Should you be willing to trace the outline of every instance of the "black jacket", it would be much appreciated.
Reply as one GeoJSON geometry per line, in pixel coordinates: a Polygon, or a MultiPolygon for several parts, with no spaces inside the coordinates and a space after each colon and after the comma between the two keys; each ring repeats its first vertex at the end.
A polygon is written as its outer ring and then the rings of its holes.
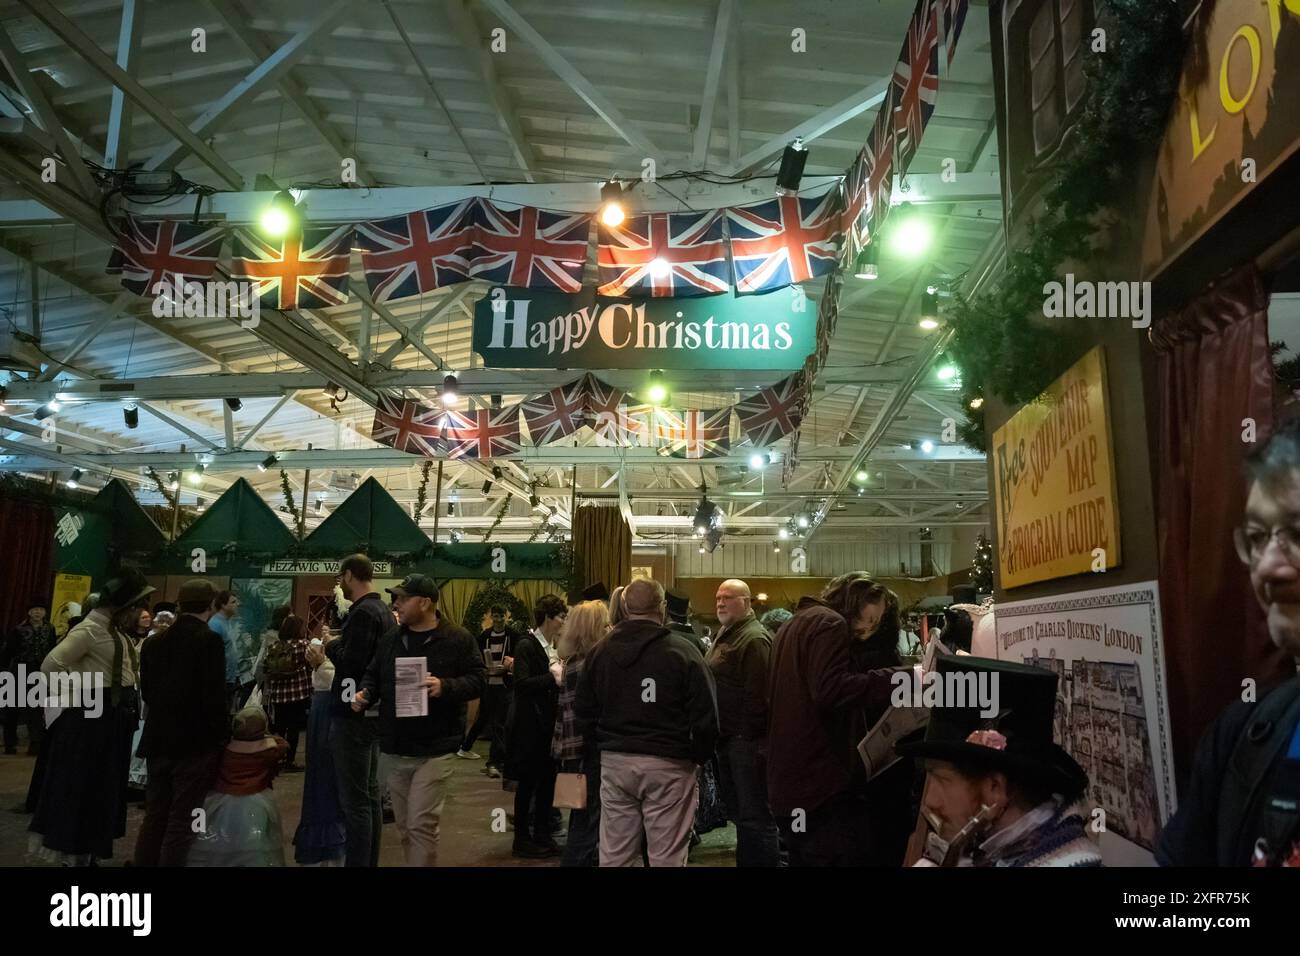
{"type": "Polygon", "coordinates": [[[713,756],[719,732],[718,713],[713,679],[696,646],[666,627],[647,619],[631,619],[618,624],[589,656],[578,687],[575,708],[579,731],[588,739],[595,739],[601,752],[633,753],[706,762],[713,756]]]}
{"type": "Polygon", "coordinates": [[[473,637],[461,627],[444,621],[432,631],[413,634],[404,626],[392,629],[381,638],[361,683],[370,707],[379,706],[380,749],[384,753],[402,756],[440,756],[456,751],[465,735],[467,702],[482,695],[485,683],[484,666],[473,637]],[[426,657],[428,674],[441,679],[441,695],[429,698],[427,716],[400,718],[396,717],[395,664],[397,657],[426,657]],[[407,634],[412,635],[408,649],[407,634]]]}
{"type": "Polygon", "coordinates": [[[360,688],[381,636],[394,627],[392,615],[378,593],[372,592],[355,601],[342,621],[340,638],[325,645],[326,655],[336,668],[331,689],[331,715],[362,718],[350,708],[351,698],[360,688]],[[345,689],[351,692],[345,697],[345,689]]]}
{"type": "Polygon", "coordinates": [[[536,774],[548,767],[551,761],[550,751],[555,722],[558,693],[558,687],[549,669],[549,656],[535,635],[530,632],[517,638],[514,644],[513,694],[508,717],[506,776],[517,781],[536,774]]]}
{"type": "MultiPolygon", "coordinates": [[[[1247,764],[1234,759],[1239,743],[1257,723],[1267,724],[1272,733],[1259,736],[1258,746],[1282,748],[1272,766],[1279,766],[1296,727],[1295,721],[1280,714],[1270,721],[1262,711],[1271,699],[1270,712],[1280,703],[1295,702],[1300,676],[1275,687],[1252,703],[1238,701],[1226,708],[1204,733],[1197,747],[1188,787],[1180,794],[1179,807],[1159,836],[1155,856],[1159,866],[1249,867],[1255,837],[1259,836],[1263,804],[1272,789],[1267,777],[1252,798],[1245,796],[1252,786],[1244,771],[1247,764]],[[1238,787],[1238,804],[1245,809],[1239,815],[1223,808],[1226,787],[1238,787]]],[[[1250,753],[1247,745],[1241,756],[1250,753]]]]}
{"type": "Polygon", "coordinates": [[[722,737],[739,736],[748,739],[764,739],[767,731],[767,679],[772,640],[766,630],[751,611],[748,617],[721,630],[706,659],[716,683],[720,731],[722,737]]]}
{"type": "Polygon", "coordinates": [[[147,708],[146,720],[137,752],[137,756],[178,759],[220,749],[229,737],[223,641],[202,619],[183,613],[167,630],[145,641],[140,652],[140,691],[147,708]]]}

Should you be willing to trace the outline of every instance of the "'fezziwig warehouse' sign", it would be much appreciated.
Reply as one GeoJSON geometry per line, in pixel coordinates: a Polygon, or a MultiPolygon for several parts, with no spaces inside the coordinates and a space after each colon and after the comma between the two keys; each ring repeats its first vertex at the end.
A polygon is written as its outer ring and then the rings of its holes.
{"type": "Polygon", "coordinates": [[[489,368],[629,368],[797,370],[814,348],[816,305],[796,289],[739,298],[733,294],[692,298],[628,300],[598,297],[590,287],[574,295],[497,287],[475,305],[473,347],[489,368]]]}

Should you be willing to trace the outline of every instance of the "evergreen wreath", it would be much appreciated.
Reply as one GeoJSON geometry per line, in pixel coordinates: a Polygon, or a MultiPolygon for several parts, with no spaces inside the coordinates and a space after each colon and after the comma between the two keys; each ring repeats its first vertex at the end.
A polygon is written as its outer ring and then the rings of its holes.
{"type": "Polygon", "coordinates": [[[460,625],[476,636],[482,620],[494,605],[500,605],[506,608],[508,614],[506,628],[507,632],[517,637],[531,629],[531,610],[499,580],[493,580],[488,582],[476,592],[466,609],[460,625]]]}
{"type": "Polygon", "coordinates": [[[971,402],[992,394],[1014,406],[1036,399],[1065,368],[1071,355],[1068,340],[1060,332],[1031,323],[1030,314],[1042,312],[1044,284],[1056,280],[1059,267],[1069,259],[1086,255],[1094,246],[1094,237],[1115,195],[1123,193],[1134,165],[1162,137],[1168,112],[1177,94],[1186,46],[1176,0],[1098,0],[1098,20],[1106,29],[1107,52],[1095,54],[1088,66],[1087,94],[1082,111],[1058,159],[1050,168],[1055,178],[1046,192],[1041,213],[1029,223],[1026,243],[1008,251],[1005,273],[988,289],[971,299],[957,296],[947,318],[954,332],[948,354],[961,371],[964,422],[958,430],[963,443],[979,451],[987,450],[983,408],[971,409],[971,402]]]}

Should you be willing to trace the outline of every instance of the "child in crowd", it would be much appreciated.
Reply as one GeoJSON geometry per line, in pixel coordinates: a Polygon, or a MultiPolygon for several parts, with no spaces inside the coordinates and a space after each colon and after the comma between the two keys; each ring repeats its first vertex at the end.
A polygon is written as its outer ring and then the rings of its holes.
{"type": "Polygon", "coordinates": [[[189,852],[187,866],[284,866],[284,859],[279,811],[271,790],[272,782],[288,749],[287,740],[267,733],[268,722],[266,712],[259,706],[246,706],[235,715],[232,722],[232,739],[223,752],[217,782],[205,800],[203,824],[189,852]]]}

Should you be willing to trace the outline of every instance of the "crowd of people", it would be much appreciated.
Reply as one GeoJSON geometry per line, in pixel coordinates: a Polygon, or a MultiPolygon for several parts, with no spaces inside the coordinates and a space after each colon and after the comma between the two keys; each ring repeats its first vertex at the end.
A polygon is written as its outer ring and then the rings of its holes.
{"type": "MultiPolygon", "coordinates": [[[[60,641],[36,604],[5,642],[3,666],[95,677],[106,693],[95,709],[60,698],[35,716],[10,707],[5,714],[5,750],[14,752],[21,717],[37,760],[26,804],[34,850],[76,865],[108,859],[125,829],[129,785],[144,782],[145,812],[132,859],[137,866],[284,864],[279,808],[270,790],[277,773],[297,771],[300,734],[307,734],[301,817],[292,841],[299,865],[377,866],[387,793],[407,865],[435,866],[454,761],[482,758],[472,749],[481,733],[492,738],[484,774],[514,793],[513,855],[575,866],[685,866],[709,797],[735,826],[737,866],[919,865],[1099,866],[1086,773],[1052,738],[1059,678],[1054,671],[972,656],[972,617],[957,607],[930,629],[925,665],[940,676],[995,677],[1001,702],[992,718],[977,703],[931,707],[925,728],[899,741],[887,766],[869,771],[857,751],[893,706],[899,674],[921,669],[895,594],[864,572],[845,573],[791,611],[757,616],[745,581],[724,580],[715,593],[717,634],[705,636],[692,623],[688,601],[649,578],[589,589],[574,606],[552,593],[536,600],[528,630],[515,629],[500,606],[477,637],[440,614],[437,583],[415,573],[380,597],[368,557],[345,558],[337,580],[350,604],[335,633],[311,628],[286,607],[276,611],[255,662],[232,661],[231,624],[238,598],[199,578],[184,583],[175,603],[145,611],[152,588],[133,570],[109,582],[60,641]],[[466,708],[480,701],[472,726],[466,708]]],[[[1292,787],[1300,736],[1299,678],[1224,712],[1202,741],[1186,797],[1158,839],[1157,861],[1167,865],[1300,865],[1292,787]]],[[[1300,660],[1300,505],[1299,425],[1282,431],[1253,458],[1247,516],[1235,542],[1277,646],[1300,660]]]]}

